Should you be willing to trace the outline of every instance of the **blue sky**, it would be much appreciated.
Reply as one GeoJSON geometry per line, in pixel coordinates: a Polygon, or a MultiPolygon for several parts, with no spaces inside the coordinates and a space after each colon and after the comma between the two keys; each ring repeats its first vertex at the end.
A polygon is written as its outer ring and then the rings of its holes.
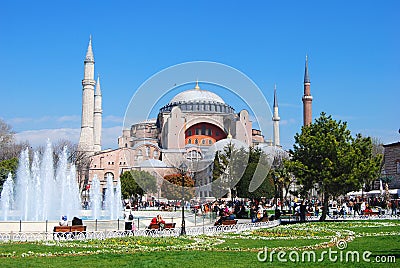
{"type": "Polygon", "coordinates": [[[247,75],[260,87],[268,102],[272,106],[273,89],[276,82],[281,120],[281,142],[284,148],[292,148],[294,134],[300,131],[302,123],[302,102],[305,54],[309,54],[309,65],[314,119],[323,111],[339,120],[347,121],[351,132],[380,138],[383,143],[399,141],[398,129],[400,70],[400,1],[194,1],[16,1],[2,0],[0,4],[0,83],[1,101],[0,117],[13,126],[19,138],[30,140],[33,145],[44,144],[46,139],[69,138],[77,143],[79,137],[83,68],[83,62],[90,33],[93,37],[93,47],[96,61],[95,74],[100,74],[103,93],[103,146],[115,148],[121,131],[125,111],[133,94],[146,79],[163,69],[176,64],[197,60],[218,62],[234,67],[247,75]]]}

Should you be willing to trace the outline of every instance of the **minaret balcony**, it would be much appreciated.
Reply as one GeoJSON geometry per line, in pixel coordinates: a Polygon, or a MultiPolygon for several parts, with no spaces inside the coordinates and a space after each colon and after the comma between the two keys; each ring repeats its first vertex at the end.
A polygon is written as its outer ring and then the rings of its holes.
{"type": "Polygon", "coordinates": [[[302,98],[303,101],[306,101],[304,100],[308,101],[312,101],[313,99],[313,97],[311,96],[304,95],[302,98]]]}
{"type": "Polygon", "coordinates": [[[96,81],[92,79],[84,79],[82,80],[82,84],[83,86],[87,85],[91,85],[94,86],[96,83],[96,81]]]}

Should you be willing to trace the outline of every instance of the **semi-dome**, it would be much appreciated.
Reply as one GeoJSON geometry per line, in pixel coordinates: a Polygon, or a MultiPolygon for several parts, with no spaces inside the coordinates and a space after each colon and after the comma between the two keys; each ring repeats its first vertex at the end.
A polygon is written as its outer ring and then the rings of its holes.
{"type": "Polygon", "coordinates": [[[184,91],[176,95],[170,102],[171,104],[173,103],[194,102],[208,102],[213,103],[211,102],[220,103],[225,103],[223,99],[221,97],[214,93],[210,91],[198,89],[192,89],[190,90],[184,91]]]}

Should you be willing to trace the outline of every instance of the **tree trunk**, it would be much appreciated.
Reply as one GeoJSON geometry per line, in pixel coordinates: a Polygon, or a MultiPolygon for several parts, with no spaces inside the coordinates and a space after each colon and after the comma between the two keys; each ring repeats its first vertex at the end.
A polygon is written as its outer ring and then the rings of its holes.
{"type": "Polygon", "coordinates": [[[320,218],[319,221],[325,221],[326,219],[326,218],[328,211],[328,196],[324,191],[323,196],[323,210],[320,218]]]}

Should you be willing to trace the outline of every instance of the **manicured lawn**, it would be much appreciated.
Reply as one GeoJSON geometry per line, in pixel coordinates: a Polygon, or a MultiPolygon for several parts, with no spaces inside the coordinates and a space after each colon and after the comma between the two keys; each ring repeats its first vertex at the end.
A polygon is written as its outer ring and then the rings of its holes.
{"type": "Polygon", "coordinates": [[[400,221],[353,221],[351,222],[323,223],[310,223],[280,226],[270,229],[264,229],[236,234],[223,234],[215,236],[204,236],[180,238],[170,238],[132,237],[101,240],[51,242],[21,243],[0,243],[0,268],[7,267],[58,267],[62,266],[75,267],[188,267],[294,267],[360,267],[400,267],[400,221]],[[260,262],[257,258],[258,253],[266,248],[268,249],[266,261],[260,262]],[[312,250],[316,256],[315,260],[306,258],[302,261],[301,256],[312,250]],[[337,261],[331,261],[326,252],[330,251],[336,251],[337,261]],[[284,251],[286,262],[279,262],[277,255],[279,251],[284,251]],[[341,240],[345,248],[339,250],[336,240],[341,240]],[[367,257],[368,262],[362,259],[362,254],[367,251],[371,252],[367,257]],[[353,256],[356,252],[361,257],[359,261],[353,256]],[[390,263],[378,263],[377,260],[384,260],[390,263]],[[301,257],[296,262],[296,254],[301,257]],[[347,261],[346,254],[350,254],[347,261]],[[319,263],[320,256],[324,256],[319,263]],[[271,257],[271,251],[275,251],[271,257]]]}

